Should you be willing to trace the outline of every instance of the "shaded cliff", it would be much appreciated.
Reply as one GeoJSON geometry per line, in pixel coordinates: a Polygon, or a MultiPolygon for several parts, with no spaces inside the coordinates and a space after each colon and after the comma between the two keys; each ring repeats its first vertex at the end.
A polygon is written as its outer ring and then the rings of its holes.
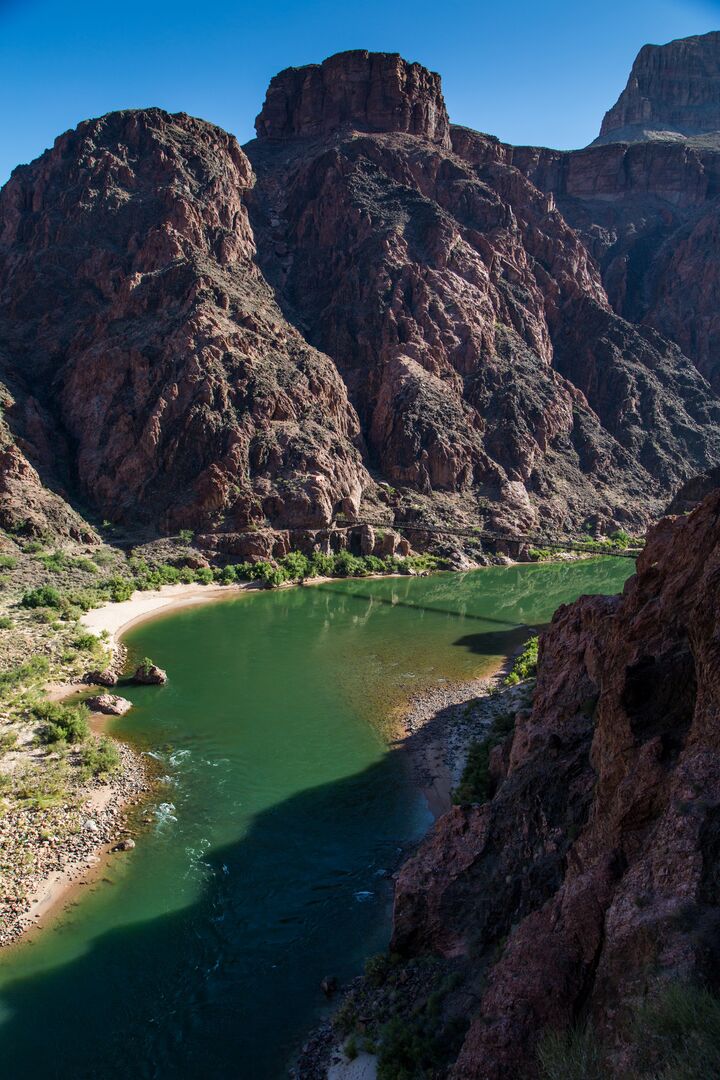
{"type": "Polygon", "coordinates": [[[690,516],[664,519],[649,533],[647,545],[621,597],[586,597],[558,611],[541,639],[537,683],[531,712],[517,714],[514,731],[493,764],[498,789],[491,802],[448,812],[402,870],[397,883],[393,948],[406,956],[431,951],[458,958],[486,975],[471,1010],[471,1023],[451,1075],[462,1080],[536,1074],[537,1042],[546,1031],[591,1022],[605,1048],[611,1076],[632,1068],[638,1035],[628,1022],[632,1006],[654,997],[668,984],[698,979],[716,990],[720,951],[720,887],[717,864],[720,781],[717,766],[720,733],[720,491],[715,490],[690,516]]]}

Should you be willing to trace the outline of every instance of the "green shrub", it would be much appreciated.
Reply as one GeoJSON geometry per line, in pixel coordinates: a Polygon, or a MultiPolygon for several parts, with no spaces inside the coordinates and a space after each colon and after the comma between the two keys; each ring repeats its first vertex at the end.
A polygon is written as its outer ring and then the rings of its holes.
{"type": "Polygon", "coordinates": [[[485,802],[494,794],[494,782],[490,774],[490,757],[492,749],[501,743],[514,728],[514,715],[510,713],[502,713],[495,718],[487,733],[482,739],[474,740],[470,745],[465,766],[458,786],[453,794],[453,800],[458,806],[485,802]]]}
{"type": "Polygon", "coordinates": [[[689,984],[673,983],[657,997],[649,1000],[637,1011],[632,1030],[638,1065],[643,1078],[658,1080],[703,1080],[720,1076],[720,1000],[706,989],[689,984]]]}
{"type": "Polygon", "coordinates": [[[7,616],[0,616],[0,629],[8,629],[12,628],[13,624],[11,617],[7,616]]]}
{"type": "Polygon", "coordinates": [[[43,565],[47,571],[54,572],[60,572],[67,568],[68,564],[68,559],[62,551],[57,549],[50,554],[46,555],[38,555],[38,559],[43,565]]]}
{"type": "Polygon", "coordinates": [[[17,565],[17,559],[12,556],[6,555],[0,555],[0,569],[14,569],[17,565]]]}
{"type": "Polygon", "coordinates": [[[83,704],[73,705],[44,701],[33,707],[33,714],[35,718],[41,725],[39,736],[40,740],[45,743],[54,743],[63,741],[72,744],[82,743],[90,735],[89,715],[87,707],[83,704]]]}
{"type": "Polygon", "coordinates": [[[4,695],[9,691],[26,684],[34,682],[47,676],[49,669],[49,663],[46,657],[32,656],[27,662],[4,671],[0,672],[0,696],[4,695]]]}
{"type": "Polygon", "coordinates": [[[503,681],[506,686],[514,685],[525,679],[536,676],[539,639],[537,635],[528,640],[521,653],[515,660],[510,672],[503,681]]]}
{"type": "Polygon", "coordinates": [[[26,591],[21,600],[21,605],[26,608],[51,607],[59,608],[61,605],[61,595],[59,591],[51,586],[45,585],[26,591]]]}
{"type": "Polygon", "coordinates": [[[310,576],[314,576],[329,577],[333,575],[334,569],[334,556],[323,554],[319,552],[314,552],[310,559],[310,576]]]}
{"type": "Polygon", "coordinates": [[[178,535],[181,542],[187,544],[192,543],[194,536],[193,530],[188,529],[181,529],[178,535]]]}
{"type": "Polygon", "coordinates": [[[136,589],[132,580],[118,576],[114,576],[104,583],[105,588],[108,590],[110,599],[114,602],[122,602],[130,599],[136,589]]]}
{"type": "Polygon", "coordinates": [[[110,738],[103,736],[96,740],[90,740],[81,752],[81,768],[85,775],[97,777],[108,775],[117,770],[121,762],[120,755],[117,748],[110,738]]]}
{"type": "Polygon", "coordinates": [[[30,540],[23,545],[22,549],[25,554],[34,554],[43,550],[45,545],[40,540],[30,540]]]}
{"type": "Polygon", "coordinates": [[[87,632],[79,632],[73,640],[72,644],[74,648],[85,651],[94,651],[97,644],[98,640],[94,634],[87,632]]]}
{"type": "Polygon", "coordinates": [[[562,1032],[549,1032],[544,1035],[538,1046],[538,1059],[542,1080],[610,1080],[611,1075],[604,1065],[601,1046],[589,1024],[581,1027],[574,1027],[562,1032]]]}
{"type": "Polygon", "coordinates": [[[303,554],[299,552],[291,552],[281,560],[281,565],[283,569],[287,574],[288,578],[294,580],[303,580],[311,575],[311,561],[303,554]]]}
{"type": "Polygon", "coordinates": [[[200,567],[195,572],[195,579],[197,583],[207,585],[211,584],[214,580],[213,570],[209,567],[200,567]]]}

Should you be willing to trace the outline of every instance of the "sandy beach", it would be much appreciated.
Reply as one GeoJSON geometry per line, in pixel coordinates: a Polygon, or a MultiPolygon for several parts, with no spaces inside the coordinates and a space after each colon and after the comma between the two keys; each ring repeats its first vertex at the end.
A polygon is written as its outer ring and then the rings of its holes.
{"type": "Polygon", "coordinates": [[[137,591],[127,600],[115,603],[109,602],[82,615],[80,621],[88,630],[98,636],[107,631],[112,647],[118,646],[121,633],[153,616],[173,609],[205,603],[228,597],[251,588],[259,588],[254,582],[241,584],[221,585],[182,584],[166,585],[157,590],[137,591]]]}

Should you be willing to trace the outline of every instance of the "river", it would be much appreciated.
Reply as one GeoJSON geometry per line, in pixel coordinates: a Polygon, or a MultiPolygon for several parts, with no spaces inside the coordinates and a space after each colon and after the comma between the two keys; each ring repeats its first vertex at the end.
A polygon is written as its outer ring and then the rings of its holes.
{"type": "Polygon", "coordinates": [[[141,1080],[281,1080],[301,1039],[327,1008],[318,985],[325,974],[345,980],[361,969],[363,958],[385,947],[389,938],[391,892],[387,875],[432,819],[410,775],[406,753],[388,747],[388,719],[395,708],[422,687],[488,673],[560,604],[585,593],[616,593],[634,566],[628,559],[600,558],[576,563],[516,566],[420,578],[354,579],[273,592],[246,592],[221,602],[179,610],[134,628],[125,639],[133,657],[148,655],[170,673],[165,688],[124,687],[136,708],[109,728],[155,759],[164,781],[146,809],[152,822],[139,826],[134,851],[113,857],[106,872],[50,928],[0,955],[0,1074],[7,1080],[141,1080]]]}

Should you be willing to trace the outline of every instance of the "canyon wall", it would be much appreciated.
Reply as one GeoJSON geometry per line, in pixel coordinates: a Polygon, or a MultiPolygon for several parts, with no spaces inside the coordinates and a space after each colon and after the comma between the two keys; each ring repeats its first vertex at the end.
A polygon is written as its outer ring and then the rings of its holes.
{"type": "MultiPolygon", "coordinates": [[[[8,437],[42,483],[89,521],[110,520],[131,537],[191,528],[228,552],[255,552],[257,531],[307,538],[343,517],[478,523],[506,530],[643,529],[684,481],[720,462],[720,403],[717,397],[717,260],[713,258],[718,159],[714,151],[661,142],[599,146],[573,153],[514,147],[449,123],[438,76],[395,55],[354,51],[275,75],[257,122],[258,138],[245,147],[209,123],[156,109],[132,110],[84,122],[33,163],[18,169],[0,194],[0,377],[7,394],[8,437]]],[[[6,480],[2,521],[17,524],[21,514],[6,480]]]]}

